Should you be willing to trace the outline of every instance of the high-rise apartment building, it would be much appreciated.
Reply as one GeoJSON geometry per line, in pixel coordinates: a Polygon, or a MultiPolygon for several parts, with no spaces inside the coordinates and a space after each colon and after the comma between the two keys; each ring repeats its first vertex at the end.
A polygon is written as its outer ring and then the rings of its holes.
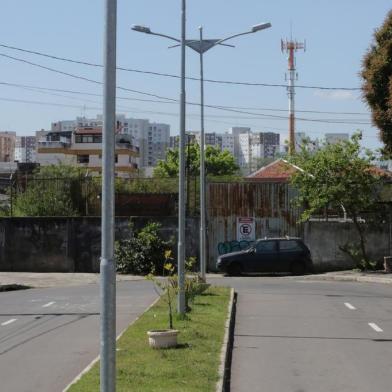
{"type": "Polygon", "coordinates": [[[4,132],[0,132],[0,162],[12,162],[14,161],[15,153],[15,149],[16,133],[14,132],[2,131],[4,132]]]}
{"type": "Polygon", "coordinates": [[[30,162],[35,162],[36,156],[36,136],[17,136],[15,143],[15,155],[14,160],[21,163],[30,162]]]}

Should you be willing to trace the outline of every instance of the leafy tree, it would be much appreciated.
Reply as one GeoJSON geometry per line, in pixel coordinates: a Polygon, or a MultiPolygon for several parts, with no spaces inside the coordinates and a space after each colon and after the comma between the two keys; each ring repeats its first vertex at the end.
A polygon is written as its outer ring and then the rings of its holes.
{"type": "MultiPolygon", "coordinates": [[[[359,256],[356,261],[364,268],[371,266],[366,250],[366,241],[364,227],[360,220],[360,214],[365,211],[374,210],[379,196],[380,186],[380,177],[371,165],[374,157],[370,151],[363,150],[360,145],[361,133],[355,133],[350,140],[334,144],[327,144],[315,153],[311,153],[305,148],[299,153],[291,158],[291,162],[303,169],[296,172],[291,179],[293,185],[298,189],[299,193],[297,200],[305,208],[301,217],[302,222],[308,219],[317,211],[327,206],[337,209],[344,209],[353,222],[359,237],[359,256]]],[[[341,248],[355,258],[354,249],[350,247],[341,248]]]]}
{"type": "MultiPolygon", "coordinates": [[[[206,174],[212,176],[229,176],[237,174],[239,169],[232,154],[228,150],[222,151],[217,147],[207,145],[205,152],[206,174]]],[[[168,150],[166,160],[159,161],[154,171],[154,177],[177,177],[179,170],[179,148],[168,150]]],[[[200,146],[196,143],[191,143],[186,148],[186,166],[190,176],[199,176],[200,160],[200,146]]]]}
{"type": "Polygon", "coordinates": [[[390,11],[383,24],[374,34],[374,41],[364,58],[363,62],[361,75],[363,79],[363,96],[372,111],[373,122],[380,130],[381,138],[384,144],[384,154],[388,156],[392,156],[392,11],[390,11]]]}
{"type": "Polygon", "coordinates": [[[13,215],[18,216],[72,216],[79,215],[78,206],[80,200],[81,190],[80,176],[84,175],[80,168],[67,165],[51,165],[39,168],[34,174],[33,178],[28,178],[24,192],[17,193],[16,197],[13,203],[13,215]]]}
{"type": "Polygon", "coordinates": [[[164,271],[164,268],[167,252],[172,246],[172,241],[166,241],[161,238],[159,231],[161,227],[160,223],[149,222],[144,228],[139,231],[134,232],[132,224],[130,226],[132,233],[132,237],[120,241],[116,241],[115,246],[115,255],[117,263],[117,272],[125,274],[147,275],[152,272],[162,275],[164,271]]]}

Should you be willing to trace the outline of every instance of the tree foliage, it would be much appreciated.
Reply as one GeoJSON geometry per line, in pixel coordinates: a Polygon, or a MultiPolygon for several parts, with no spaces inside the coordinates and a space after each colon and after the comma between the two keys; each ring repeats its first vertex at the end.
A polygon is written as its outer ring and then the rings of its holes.
{"type": "MultiPolygon", "coordinates": [[[[239,169],[232,154],[228,150],[222,151],[217,147],[207,145],[205,152],[205,156],[206,174],[212,176],[229,176],[236,175],[239,169]]],[[[159,161],[154,171],[154,177],[177,177],[179,170],[179,148],[168,150],[166,160],[159,161]]],[[[190,176],[199,176],[200,160],[200,146],[196,143],[191,143],[186,148],[186,163],[187,171],[190,176]]]]}
{"type": "Polygon", "coordinates": [[[66,165],[51,165],[39,168],[35,173],[33,177],[26,180],[24,191],[18,191],[13,202],[13,215],[18,216],[74,216],[79,215],[78,204],[80,200],[81,188],[80,176],[83,176],[82,171],[77,167],[66,165]]]}
{"type": "Polygon", "coordinates": [[[364,57],[361,75],[363,79],[363,96],[371,109],[374,124],[379,128],[381,137],[384,144],[384,154],[388,156],[392,156],[392,11],[390,11],[383,24],[374,34],[374,41],[364,57]]]}
{"type": "Polygon", "coordinates": [[[163,240],[159,232],[161,225],[158,223],[150,222],[142,229],[134,232],[132,224],[130,226],[132,233],[131,237],[120,241],[116,241],[115,246],[115,255],[117,263],[117,272],[125,274],[147,275],[152,272],[162,275],[164,271],[165,260],[168,258],[165,256],[166,252],[172,248],[172,241],[167,241],[163,240]]]}
{"type": "Polygon", "coordinates": [[[363,150],[360,145],[361,133],[355,133],[350,140],[334,144],[327,144],[315,153],[311,153],[305,148],[290,160],[300,168],[293,176],[291,180],[292,184],[298,189],[299,193],[297,200],[305,208],[301,217],[303,221],[309,219],[311,215],[326,207],[345,211],[348,217],[352,219],[359,236],[361,260],[367,267],[369,262],[366,252],[366,242],[364,228],[360,218],[361,213],[374,210],[380,193],[380,178],[372,165],[374,157],[370,151],[363,150]]]}

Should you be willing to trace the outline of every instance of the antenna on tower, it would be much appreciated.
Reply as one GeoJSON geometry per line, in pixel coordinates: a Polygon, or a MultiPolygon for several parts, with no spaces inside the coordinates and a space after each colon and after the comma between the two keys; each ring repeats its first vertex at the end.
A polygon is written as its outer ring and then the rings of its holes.
{"type": "MultiPolygon", "coordinates": [[[[299,50],[306,50],[306,41],[302,42],[295,41],[291,38],[290,40],[285,40],[281,39],[281,51],[288,53],[288,60],[289,82],[287,89],[289,100],[289,155],[293,154],[295,151],[295,80],[298,80],[298,74],[296,70],[295,52],[299,50]]],[[[292,24],[290,28],[292,29],[292,24]]]]}

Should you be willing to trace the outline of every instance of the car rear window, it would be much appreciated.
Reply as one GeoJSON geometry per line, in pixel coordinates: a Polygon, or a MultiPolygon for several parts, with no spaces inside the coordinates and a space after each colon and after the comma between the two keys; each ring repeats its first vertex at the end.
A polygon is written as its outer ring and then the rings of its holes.
{"type": "Polygon", "coordinates": [[[285,241],[280,241],[279,245],[280,247],[280,251],[299,251],[303,250],[303,249],[299,242],[294,240],[283,240],[285,241]]]}

